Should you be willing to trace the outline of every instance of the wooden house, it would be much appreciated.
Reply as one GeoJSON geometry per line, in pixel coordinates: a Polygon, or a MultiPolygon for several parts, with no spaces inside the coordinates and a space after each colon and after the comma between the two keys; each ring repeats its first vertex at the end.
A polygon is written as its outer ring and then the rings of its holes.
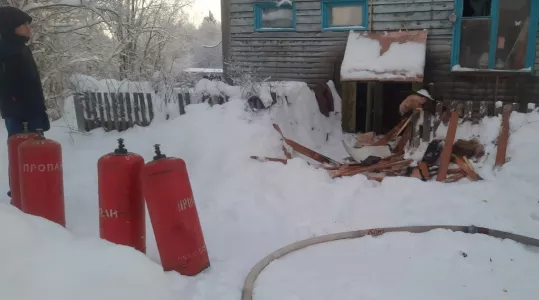
{"type": "MultiPolygon", "coordinates": [[[[343,99],[343,128],[350,132],[361,131],[374,128],[377,132],[384,132],[394,124],[397,106],[413,89],[428,88],[436,100],[477,101],[497,101],[519,103],[539,102],[539,72],[535,72],[539,67],[539,0],[281,0],[222,0],[223,54],[229,66],[247,70],[255,68],[260,75],[275,80],[303,81],[312,84],[334,80],[339,88],[343,99]],[[426,46],[422,54],[425,60],[423,73],[418,76],[399,80],[375,78],[343,79],[343,63],[348,57],[361,57],[363,50],[356,48],[347,51],[351,32],[356,33],[366,33],[380,37],[385,32],[415,32],[426,31],[426,46]]],[[[528,107],[522,104],[519,108],[525,111],[528,107]]],[[[404,54],[402,60],[409,59],[404,54]]]]}

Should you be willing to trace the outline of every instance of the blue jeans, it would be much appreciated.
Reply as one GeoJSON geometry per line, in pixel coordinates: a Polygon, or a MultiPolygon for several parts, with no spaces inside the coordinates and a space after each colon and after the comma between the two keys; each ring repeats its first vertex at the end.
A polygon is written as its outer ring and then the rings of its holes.
{"type": "MultiPolygon", "coordinates": [[[[8,134],[8,138],[14,135],[19,134],[24,132],[23,120],[16,118],[12,118],[8,119],[5,119],[5,124],[8,134]]],[[[44,117],[39,117],[30,119],[25,121],[28,123],[28,132],[36,132],[36,129],[42,129],[45,131],[49,130],[50,125],[46,125],[49,123],[49,120],[44,120],[45,115],[44,117]]]]}

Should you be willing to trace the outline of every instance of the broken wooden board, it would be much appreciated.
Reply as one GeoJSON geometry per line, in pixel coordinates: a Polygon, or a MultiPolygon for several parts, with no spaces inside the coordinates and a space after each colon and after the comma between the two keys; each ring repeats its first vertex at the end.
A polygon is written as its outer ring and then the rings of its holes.
{"type": "Polygon", "coordinates": [[[273,126],[281,135],[286,144],[287,144],[291,147],[296,151],[312,159],[321,163],[324,163],[340,165],[340,163],[326,156],[312,150],[292,140],[285,138],[280,128],[277,124],[273,124],[273,126]]]}
{"type": "Polygon", "coordinates": [[[358,167],[346,166],[346,165],[342,167],[337,170],[330,171],[331,178],[336,178],[346,176],[352,176],[363,173],[370,172],[379,172],[388,169],[394,170],[394,168],[403,169],[408,167],[414,160],[403,160],[399,161],[382,161],[374,165],[369,166],[365,167],[358,167]]]}
{"type": "Polygon", "coordinates": [[[412,124],[408,124],[403,134],[400,138],[394,150],[395,153],[403,151],[410,140],[412,136],[412,124]]]}
{"type": "Polygon", "coordinates": [[[512,110],[512,105],[508,104],[503,107],[501,127],[500,133],[498,139],[498,146],[496,156],[495,167],[500,167],[505,164],[509,135],[510,125],[509,121],[512,110]]]}
{"type": "Polygon", "coordinates": [[[418,168],[422,176],[425,180],[429,180],[431,178],[428,167],[427,163],[423,162],[419,162],[418,164],[418,168]]]}
{"type": "Polygon", "coordinates": [[[278,162],[282,163],[286,165],[287,163],[287,159],[273,158],[267,157],[251,156],[250,158],[254,160],[256,160],[260,162],[278,162]]]}
{"type": "Polygon", "coordinates": [[[455,162],[471,181],[477,181],[482,179],[475,171],[470,165],[470,164],[466,162],[464,158],[454,155],[453,156],[455,162]]]}
{"type": "Polygon", "coordinates": [[[451,112],[451,116],[447,133],[443,150],[440,157],[440,168],[437,175],[437,182],[443,182],[446,178],[451,158],[453,145],[454,143],[459,119],[459,115],[456,111],[451,112]]]}
{"type": "Polygon", "coordinates": [[[442,182],[447,183],[451,183],[456,182],[466,177],[466,175],[462,173],[458,173],[448,177],[442,182]]]}
{"type": "Polygon", "coordinates": [[[390,141],[398,136],[405,130],[407,126],[411,121],[414,115],[418,113],[418,111],[414,111],[412,115],[405,119],[402,119],[393,129],[380,139],[373,143],[372,145],[375,146],[382,146],[387,145],[390,141]]]}
{"type": "Polygon", "coordinates": [[[291,154],[286,148],[284,145],[282,147],[284,154],[287,159],[291,159],[293,158],[291,154]]]}

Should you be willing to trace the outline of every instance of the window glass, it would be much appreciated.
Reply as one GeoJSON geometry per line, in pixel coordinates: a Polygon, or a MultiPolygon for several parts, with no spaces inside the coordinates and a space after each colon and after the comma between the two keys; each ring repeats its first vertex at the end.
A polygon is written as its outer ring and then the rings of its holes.
{"type": "Polygon", "coordinates": [[[467,19],[462,21],[462,25],[460,47],[460,52],[459,63],[461,67],[470,68],[480,68],[484,69],[488,68],[489,58],[490,36],[491,19],[467,19]]]}
{"type": "Polygon", "coordinates": [[[507,69],[512,70],[521,69],[525,67],[526,54],[528,38],[530,11],[530,0],[499,0],[499,14],[496,52],[495,69],[507,69]]]}
{"type": "Polygon", "coordinates": [[[293,28],[294,26],[293,16],[293,12],[292,8],[281,7],[279,8],[266,8],[262,9],[262,17],[261,28],[293,28]]]}
{"type": "Polygon", "coordinates": [[[329,16],[329,26],[335,27],[342,26],[359,26],[363,25],[363,5],[356,5],[354,6],[332,6],[329,16]]]}

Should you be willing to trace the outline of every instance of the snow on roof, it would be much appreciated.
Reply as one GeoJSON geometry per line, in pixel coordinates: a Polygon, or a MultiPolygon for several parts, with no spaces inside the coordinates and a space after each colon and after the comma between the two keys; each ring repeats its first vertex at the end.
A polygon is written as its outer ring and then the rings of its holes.
{"type": "Polygon", "coordinates": [[[223,73],[223,69],[219,69],[203,68],[188,68],[184,70],[185,72],[194,73],[223,73]]]}
{"type": "Polygon", "coordinates": [[[395,32],[382,32],[378,33],[358,32],[350,32],[343,61],[341,68],[341,80],[346,81],[396,81],[419,82],[423,81],[426,51],[427,31],[423,30],[421,31],[395,32]]]}

